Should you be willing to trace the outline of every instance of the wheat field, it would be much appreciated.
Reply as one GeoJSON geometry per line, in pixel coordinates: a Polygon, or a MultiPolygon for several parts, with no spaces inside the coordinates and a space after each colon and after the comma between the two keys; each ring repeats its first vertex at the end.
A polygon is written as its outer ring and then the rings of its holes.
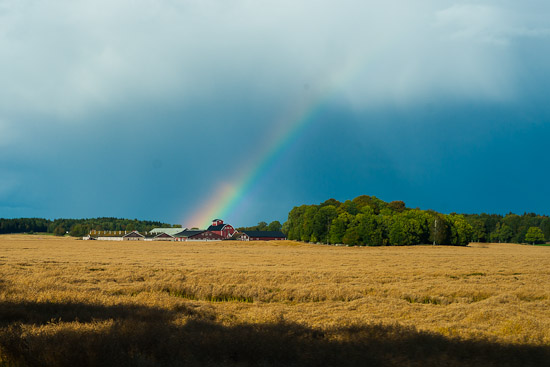
{"type": "Polygon", "coordinates": [[[114,242],[90,241],[34,235],[1,235],[0,240],[0,366],[49,365],[53,366],[90,365],[375,365],[550,365],[550,247],[503,244],[472,244],[467,247],[422,246],[406,247],[340,247],[290,242],[114,242]]]}

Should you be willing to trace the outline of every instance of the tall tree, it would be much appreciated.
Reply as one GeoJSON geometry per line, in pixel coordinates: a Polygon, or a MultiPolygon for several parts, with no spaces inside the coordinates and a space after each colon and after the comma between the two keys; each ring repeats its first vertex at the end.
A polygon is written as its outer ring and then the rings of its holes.
{"type": "Polygon", "coordinates": [[[361,243],[362,244],[370,246],[378,246],[386,244],[384,227],[380,221],[380,217],[372,213],[368,214],[361,213],[356,216],[356,222],[357,230],[361,243]]]}
{"type": "Polygon", "coordinates": [[[318,211],[315,214],[313,224],[313,231],[312,236],[316,239],[311,241],[328,242],[329,240],[329,234],[330,226],[332,222],[338,215],[338,213],[335,206],[329,205],[320,207],[318,211]]]}
{"type": "Polygon", "coordinates": [[[267,230],[270,231],[281,231],[282,227],[281,223],[280,222],[276,220],[277,221],[273,221],[267,226],[267,230]]]}
{"type": "Polygon", "coordinates": [[[472,226],[468,223],[462,215],[452,214],[447,217],[451,225],[451,244],[458,246],[464,246],[468,245],[471,240],[473,236],[473,230],[472,226]]]}
{"type": "Polygon", "coordinates": [[[525,236],[525,240],[529,243],[535,244],[544,243],[545,239],[544,235],[542,231],[539,227],[530,227],[527,232],[525,236]]]}
{"type": "Polygon", "coordinates": [[[499,235],[499,242],[507,243],[511,242],[512,236],[513,238],[514,233],[512,229],[509,225],[505,224],[502,224],[500,228],[499,235]]]}
{"type": "Polygon", "coordinates": [[[352,214],[346,213],[340,213],[337,218],[334,218],[330,227],[329,235],[329,239],[330,243],[335,244],[343,243],[343,238],[350,224],[355,218],[352,214]]]}
{"type": "Polygon", "coordinates": [[[66,234],[66,230],[65,229],[62,225],[59,225],[55,227],[54,232],[53,230],[54,235],[59,236],[64,236],[66,234]]]}
{"type": "Polygon", "coordinates": [[[70,230],[70,235],[74,237],[82,237],[86,235],[89,232],[88,229],[81,224],[77,223],[72,226],[70,230]]]}
{"type": "Polygon", "coordinates": [[[450,244],[450,228],[449,223],[445,216],[445,215],[436,212],[430,211],[429,228],[429,242],[436,245],[441,245],[450,244]]]}

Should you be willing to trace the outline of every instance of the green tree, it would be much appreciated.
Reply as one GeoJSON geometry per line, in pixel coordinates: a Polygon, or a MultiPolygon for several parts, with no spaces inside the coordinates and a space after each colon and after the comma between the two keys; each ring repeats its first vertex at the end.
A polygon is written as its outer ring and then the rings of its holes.
{"type": "Polygon", "coordinates": [[[353,246],[360,244],[360,237],[358,232],[357,227],[353,226],[347,229],[342,239],[342,243],[349,245],[355,245],[353,246]]]}
{"type": "Polygon", "coordinates": [[[387,204],[383,201],[375,197],[376,196],[361,195],[353,199],[352,201],[356,206],[359,211],[361,211],[365,206],[369,206],[374,210],[375,214],[379,214],[381,209],[386,208],[387,204]]]}
{"type": "Polygon", "coordinates": [[[494,243],[500,241],[500,227],[501,227],[500,223],[497,223],[494,229],[490,232],[489,237],[490,241],[494,243]]]}
{"type": "Polygon", "coordinates": [[[357,204],[356,203],[351,201],[352,200],[347,200],[338,207],[339,213],[348,213],[352,215],[356,215],[358,212],[357,204]]]}
{"type": "Polygon", "coordinates": [[[354,222],[361,245],[374,246],[384,245],[387,243],[385,233],[385,228],[382,222],[382,216],[374,214],[373,210],[369,208],[371,210],[363,210],[364,213],[359,213],[356,217],[354,222]]]}
{"type": "Polygon", "coordinates": [[[282,227],[281,223],[278,221],[273,221],[267,226],[267,230],[270,231],[281,231],[282,227]]]}
{"type": "Polygon", "coordinates": [[[447,217],[450,224],[451,230],[451,242],[450,244],[458,246],[467,246],[471,240],[473,235],[473,230],[472,226],[468,223],[462,215],[452,214],[447,217]]]}
{"type": "Polygon", "coordinates": [[[257,225],[255,230],[260,231],[266,231],[268,226],[268,224],[264,221],[260,221],[257,225]]]}
{"type": "Polygon", "coordinates": [[[339,201],[332,198],[331,198],[320,204],[320,207],[322,207],[330,205],[336,208],[337,208],[342,204],[339,201]]]}
{"type": "Polygon", "coordinates": [[[334,219],[338,216],[337,208],[332,205],[327,205],[319,208],[319,209],[315,214],[313,222],[313,229],[312,238],[315,238],[314,242],[320,241],[321,242],[328,242],[329,239],[328,236],[330,228],[330,225],[334,219]]]}
{"type": "Polygon", "coordinates": [[[343,238],[347,230],[350,223],[354,220],[354,215],[347,213],[341,213],[337,218],[333,219],[332,223],[330,227],[329,235],[329,239],[330,243],[335,244],[343,243],[343,238]]]}
{"type": "Polygon", "coordinates": [[[302,240],[302,234],[303,226],[304,214],[307,208],[307,205],[303,205],[299,207],[295,207],[289,212],[288,219],[284,225],[284,230],[288,231],[286,233],[289,239],[294,240],[302,240]]]}
{"type": "Polygon", "coordinates": [[[529,243],[535,244],[544,243],[545,241],[544,233],[542,231],[539,227],[530,227],[527,232],[525,236],[525,240],[529,243]]]}
{"type": "Polygon", "coordinates": [[[542,230],[546,239],[550,239],[550,218],[546,217],[545,217],[541,219],[541,220],[539,228],[542,230]]]}
{"type": "Polygon", "coordinates": [[[317,215],[318,207],[314,205],[311,205],[306,207],[303,217],[301,235],[301,240],[305,242],[317,242],[318,240],[313,232],[315,215],[317,215]]]}
{"type": "Polygon", "coordinates": [[[59,225],[55,227],[54,232],[53,230],[54,235],[59,236],[64,236],[66,232],[65,228],[61,225],[59,225]]]}
{"type": "Polygon", "coordinates": [[[403,212],[406,208],[405,203],[402,201],[393,201],[388,204],[388,208],[392,210],[393,211],[399,212],[403,212]]]}
{"type": "Polygon", "coordinates": [[[484,223],[481,219],[472,219],[466,218],[469,222],[472,227],[473,232],[472,233],[472,241],[477,242],[485,242],[487,241],[487,237],[486,230],[484,223]]]}
{"type": "Polygon", "coordinates": [[[77,223],[72,226],[70,230],[70,235],[74,237],[81,237],[85,236],[88,232],[88,229],[86,228],[81,224],[77,223]]]}
{"type": "Polygon", "coordinates": [[[436,245],[445,245],[450,244],[450,227],[445,215],[435,212],[429,212],[430,216],[429,223],[429,242],[436,245]]]}
{"type": "Polygon", "coordinates": [[[420,212],[421,211],[409,211],[411,212],[396,213],[392,218],[388,235],[390,245],[416,245],[424,242],[423,239],[428,237],[428,227],[426,222],[420,212]]]}
{"type": "Polygon", "coordinates": [[[510,242],[514,234],[514,233],[511,227],[506,224],[502,224],[500,228],[499,235],[499,242],[508,243],[510,242]]]}

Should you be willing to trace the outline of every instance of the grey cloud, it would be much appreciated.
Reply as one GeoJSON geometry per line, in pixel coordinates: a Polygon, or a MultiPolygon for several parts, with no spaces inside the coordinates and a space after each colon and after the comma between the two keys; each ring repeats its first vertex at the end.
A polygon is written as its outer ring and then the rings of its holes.
{"type": "MultiPolygon", "coordinates": [[[[373,0],[303,0],[258,1],[242,0],[148,0],[92,1],[76,0],[28,1],[0,0],[0,165],[0,199],[17,208],[50,200],[45,211],[58,210],[59,216],[75,202],[84,209],[94,205],[100,215],[104,215],[97,201],[106,192],[105,203],[116,197],[118,210],[134,197],[146,196],[155,191],[172,197],[185,190],[190,201],[209,196],[220,176],[231,176],[232,168],[188,178],[182,169],[177,177],[164,175],[140,182],[120,172],[120,167],[130,167],[139,171],[153,167],[155,160],[162,160],[161,172],[182,165],[199,170],[221,156],[239,166],[272,136],[273,126],[307,96],[311,104],[324,104],[324,108],[345,111],[345,116],[373,116],[369,118],[341,122],[355,132],[358,124],[379,119],[375,112],[405,109],[394,128],[399,131],[399,124],[420,124],[422,119],[406,119],[408,113],[429,103],[458,106],[485,102],[512,105],[518,93],[534,88],[518,88],[518,83],[540,83],[538,76],[549,72],[544,62],[529,68],[523,57],[534,55],[531,60],[544,60],[546,49],[536,47],[548,37],[550,6],[539,0],[528,1],[373,0]],[[518,77],[521,71],[535,82],[518,77]],[[123,192],[122,187],[131,187],[133,192],[123,192]],[[89,169],[99,172],[90,178],[89,169]],[[62,204],[53,197],[64,197],[62,204]]],[[[137,200],[145,208],[149,202],[137,200]]],[[[437,120],[446,121],[443,113],[437,120]]]]}
{"type": "Polygon", "coordinates": [[[461,40],[465,40],[473,42],[492,43],[498,45],[508,45],[512,38],[520,36],[523,37],[547,37],[550,33],[550,28],[545,27],[539,28],[535,25],[530,27],[531,23],[525,18],[526,14],[521,12],[522,9],[506,6],[499,4],[482,4],[476,3],[472,4],[456,4],[446,9],[436,12],[436,26],[446,29],[447,35],[450,39],[461,40]],[[528,24],[524,24],[527,20],[528,24]]]}
{"type": "Polygon", "coordinates": [[[330,91],[329,97],[360,109],[395,104],[411,104],[437,96],[453,99],[509,100],[514,97],[516,56],[510,42],[513,37],[545,37],[548,33],[542,13],[549,15],[548,7],[518,5],[511,1],[459,2],[430,0],[415,2],[402,0],[384,1],[299,1],[257,2],[241,0],[229,1],[76,1],[59,0],[46,2],[3,1],[0,13],[0,103],[0,128],[7,133],[38,123],[36,118],[21,118],[26,115],[46,117],[57,123],[83,124],[84,117],[95,111],[113,108],[131,108],[137,104],[160,103],[191,107],[225,94],[242,95],[244,105],[248,96],[262,96],[284,107],[292,104],[303,92],[303,85],[309,85],[312,91],[330,91]]]}

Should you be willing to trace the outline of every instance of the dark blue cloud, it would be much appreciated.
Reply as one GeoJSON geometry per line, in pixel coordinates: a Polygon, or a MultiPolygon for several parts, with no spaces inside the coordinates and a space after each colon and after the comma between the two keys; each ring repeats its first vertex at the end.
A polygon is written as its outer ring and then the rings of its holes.
{"type": "Polygon", "coordinates": [[[0,216],[82,217],[105,216],[134,217],[176,222],[202,205],[222,181],[233,181],[236,172],[260,152],[281,119],[307,93],[319,93],[317,112],[304,130],[259,179],[229,219],[238,224],[253,224],[259,220],[283,220],[294,205],[319,202],[331,197],[343,200],[362,194],[375,195],[385,200],[404,200],[411,206],[450,212],[547,212],[550,196],[546,185],[548,160],[543,148],[550,124],[546,96],[550,73],[546,60],[550,55],[550,6],[541,1],[471,3],[446,1],[394,1],[383,4],[348,0],[334,7],[330,2],[281,2],[274,7],[245,2],[158,3],[104,2],[102,7],[94,3],[51,2],[47,5],[6,2],[0,8],[0,111],[0,216]]]}

